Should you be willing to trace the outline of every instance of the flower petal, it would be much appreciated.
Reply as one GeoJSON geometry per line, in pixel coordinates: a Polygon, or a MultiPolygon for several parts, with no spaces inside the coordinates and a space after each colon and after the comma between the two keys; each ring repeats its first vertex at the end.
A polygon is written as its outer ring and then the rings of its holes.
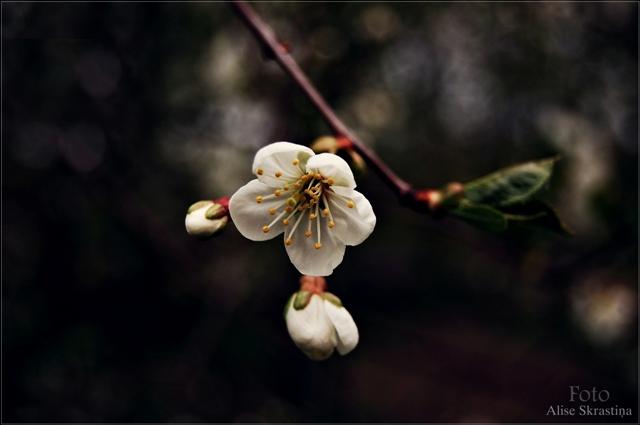
{"type": "Polygon", "coordinates": [[[308,147],[287,142],[277,142],[268,145],[260,149],[255,156],[252,170],[260,181],[274,188],[282,187],[285,184],[294,182],[302,175],[306,162],[315,153],[308,147]],[[276,177],[276,173],[281,173],[280,177],[276,177]]]}
{"type": "Polygon", "coordinates": [[[322,245],[320,249],[316,249],[314,245],[318,241],[317,232],[317,225],[316,220],[322,220],[321,216],[317,218],[311,223],[312,236],[306,237],[304,233],[307,230],[308,216],[302,218],[302,221],[293,236],[293,243],[290,245],[286,245],[286,250],[292,263],[301,274],[312,276],[326,276],[331,275],[334,269],[342,262],[345,251],[345,244],[336,238],[333,233],[333,229],[328,229],[324,219],[320,227],[321,236],[320,240],[322,245]]]}
{"type": "Polygon", "coordinates": [[[236,191],[230,199],[229,204],[229,210],[232,220],[242,235],[247,238],[254,241],[262,241],[271,239],[282,233],[284,228],[280,219],[270,228],[268,233],[263,233],[263,226],[270,224],[276,216],[269,215],[269,209],[278,207],[282,205],[284,200],[280,197],[263,200],[260,204],[256,202],[256,197],[268,195],[273,193],[273,189],[260,181],[254,179],[236,191]]]}
{"type": "Polygon", "coordinates": [[[323,299],[320,296],[313,294],[309,303],[304,309],[296,310],[291,302],[286,315],[286,322],[288,331],[295,344],[309,357],[313,360],[323,360],[329,357],[333,352],[336,345],[336,332],[326,313],[323,299]]]}
{"type": "Polygon", "coordinates": [[[350,190],[341,189],[339,195],[333,194],[328,194],[328,200],[333,218],[336,224],[335,231],[336,237],[344,243],[351,246],[357,245],[363,242],[373,231],[376,223],[376,218],[371,205],[367,199],[359,192],[355,190],[350,190]],[[347,199],[354,202],[354,208],[349,208],[347,199]]]}
{"type": "Polygon", "coordinates": [[[346,308],[337,306],[326,300],[324,300],[324,305],[326,313],[335,328],[337,335],[337,349],[340,354],[344,355],[350,352],[357,346],[359,339],[358,329],[352,317],[346,308]]]}
{"type": "Polygon", "coordinates": [[[321,153],[310,158],[307,163],[307,170],[311,171],[318,172],[327,178],[333,178],[335,186],[340,186],[352,189],[356,187],[355,180],[351,169],[345,160],[336,155],[327,153],[321,153]]]}

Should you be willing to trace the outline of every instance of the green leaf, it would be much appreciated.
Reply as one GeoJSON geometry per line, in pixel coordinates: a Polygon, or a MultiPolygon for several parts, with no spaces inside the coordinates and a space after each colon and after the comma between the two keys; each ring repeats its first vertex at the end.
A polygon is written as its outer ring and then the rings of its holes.
{"type": "Polygon", "coordinates": [[[311,292],[300,290],[296,295],[293,306],[295,310],[299,310],[304,309],[309,303],[313,294],[311,292]]]}
{"type": "Polygon", "coordinates": [[[535,200],[522,205],[516,205],[504,208],[503,211],[509,221],[527,226],[532,226],[545,229],[551,231],[564,235],[573,235],[572,231],[559,217],[556,211],[550,206],[540,201],[535,200]]]}
{"type": "Polygon", "coordinates": [[[449,210],[450,213],[480,228],[494,232],[503,232],[507,227],[507,218],[499,211],[487,205],[476,204],[467,200],[463,200],[456,206],[449,210]]]}
{"type": "Polygon", "coordinates": [[[544,186],[551,176],[554,163],[560,158],[554,157],[542,160],[532,161],[505,168],[465,184],[465,197],[476,204],[485,204],[500,207],[526,202],[544,186]]]}

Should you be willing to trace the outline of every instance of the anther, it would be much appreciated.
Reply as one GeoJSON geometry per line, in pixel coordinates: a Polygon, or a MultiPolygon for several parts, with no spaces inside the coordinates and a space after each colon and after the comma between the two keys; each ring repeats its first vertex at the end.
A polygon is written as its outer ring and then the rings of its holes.
{"type": "Polygon", "coordinates": [[[328,178],[326,182],[327,184],[331,186],[332,185],[336,182],[335,181],[333,178],[328,178]]]}
{"type": "Polygon", "coordinates": [[[299,164],[299,160],[298,159],[294,159],[292,162],[293,165],[296,166],[299,164]]]}
{"type": "Polygon", "coordinates": [[[256,199],[256,203],[258,203],[258,204],[262,202],[263,200],[263,196],[259,196],[261,195],[257,196],[256,195],[255,201],[256,199]]]}
{"type": "Polygon", "coordinates": [[[281,196],[282,192],[282,190],[278,189],[274,191],[274,195],[277,197],[281,196]]]}
{"type": "Polygon", "coordinates": [[[304,234],[306,238],[307,237],[308,238],[309,236],[310,238],[312,234],[311,230],[306,230],[304,234]]]}
{"type": "Polygon", "coordinates": [[[353,201],[351,200],[350,199],[347,203],[347,207],[350,208],[354,208],[355,205],[353,201]]]}
{"type": "Polygon", "coordinates": [[[285,209],[285,211],[289,213],[293,211],[293,207],[287,206],[285,209]]]}
{"type": "Polygon", "coordinates": [[[309,215],[309,219],[312,220],[316,219],[317,215],[313,213],[312,213],[309,215]]]}
{"type": "Polygon", "coordinates": [[[334,228],[335,226],[335,222],[333,221],[329,221],[328,226],[330,228],[334,228]]]}
{"type": "Polygon", "coordinates": [[[268,233],[270,229],[271,228],[267,225],[265,225],[262,227],[262,231],[265,233],[268,233]]]}
{"type": "Polygon", "coordinates": [[[322,178],[321,174],[317,173],[316,173],[314,177],[317,180],[322,180],[322,178]]]}
{"type": "Polygon", "coordinates": [[[314,248],[316,249],[320,249],[322,246],[323,245],[319,242],[317,242],[314,244],[314,248]]]}
{"type": "Polygon", "coordinates": [[[287,238],[289,239],[286,239],[285,243],[288,247],[289,246],[293,244],[293,240],[292,238],[287,238]]]}
{"type": "Polygon", "coordinates": [[[264,171],[262,168],[258,168],[256,171],[256,174],[259,175],[263,175],[264,171]]]}
{"type": "Polygon", "coordinates": [[[329,213],[329,209],[328,208],[324,208],[326,209],[323,209],[321,213],[322,217],[328,217],[329,213]]]}
{"type": "Polygon", "coordinates": [[[297,204],[297,200],[292,197],[291,197],[287,199],[286,203],[288,207],[293,207],[297,204]]]}
{"type": "Polygon", "coordinates": [[[282,176],[282,172],[280,171],[276,171],[275,173],[275,177],[278,178],[282,176]]]}
{"type": "Polygon", "coordinates": [[[275,214],[277,210],[276,208],[270,208],[269,210],[269,214],[271,215],[275,215],[275,214]]]}
{"type": "Polygon", "coordinates": [[[283,225],[287,225],[289,224],[289,220],[286,218],[282,221],[283,225]]]}

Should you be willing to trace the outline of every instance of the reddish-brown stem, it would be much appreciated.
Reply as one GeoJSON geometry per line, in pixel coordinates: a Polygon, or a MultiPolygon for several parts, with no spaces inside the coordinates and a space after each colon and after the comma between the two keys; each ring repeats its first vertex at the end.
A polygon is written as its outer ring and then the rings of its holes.
{"type": "Polygon", "coordinates": [[[229,207],[229,197],[225,196],[218,198],[213,200],[213,202],[218,204],[222,206],[228,213],[229,207]]]}
{"type": "Polygon", "coordinates": [[[316,294],[322,294],[326,289],[326,281],[324,277],[318,276],[311,276],[303,275],[300,279],[300,290],[307,291],[316,294]]]}
{"type": "Polygon", "coordinates": [[[260,43],[266,55],[274,59],[295,82],[321,114],[338,139],[345,139],[350,143],[351,147],[363,157],[367,163],[398,196],[403,203],[413,207],[418,207],[421,202],[416,199],[411,185],[394,173],[390,168],[374,151],[369,148],[352,132],[347,127],[314,86],[290,54],[288,46],[280,42],[273,31],[257,14],[252,7],[242,0],[231,0],[233,7],[260,43]]]}

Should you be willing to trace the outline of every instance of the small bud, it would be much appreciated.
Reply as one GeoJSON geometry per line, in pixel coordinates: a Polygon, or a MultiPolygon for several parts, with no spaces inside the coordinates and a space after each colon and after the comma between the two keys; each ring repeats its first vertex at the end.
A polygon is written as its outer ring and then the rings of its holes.
{"type": "Polygon", "coordinates": [[[363,157],[359,154],[353,150],[348,150],[349,153],[353,168],[357,171],[362,175],[366,173],[367,169],[367,166],[365,161],[363,157]]]}
{"type": "Polygon", "coordinates": [[[209,238],[223,230],[228,221],[228,211],[223,205],[212,201],[200,201],[191,205],[188,210],[185,220],[185,226],[188,233],[193,236],[203,239],[209,238]]]}
{"type": "Polygon", "coordinates": [[[448,184],[447,185],[445,189],[445,196],[447,197],[461,195],[464,193],[464,185],[458,182],[452,182],[448,184]]]}
{"type": "Polygon", "coordinates": [[[442,192],[442,200],[441,202],[443,206],[448,206],[457,204],[464,196],[464,185],[458,182],[452,182],[447,184],[442,192]]]}
{"type": "Polygon", "coordinates": [[[321,153],[326,152],[334,154],[338,151],[338,142],[336,138],[332,136],[321,136],[314,141],[311,145],[312,150],[317,153],[321,153]]]}
{"type": "Polygon", "coordinates": [[[324,291],[326,284],[325,279],[321,277],[303,276],[301,280],[301,290],[291,296],[285,308],[285,318],[289,334],[296,345],[312,360],[326,360],[336,349],[342,355],[349,353],[357,346],[359,339],[358,329],[352,317],[337,296],[324,291]]]}

